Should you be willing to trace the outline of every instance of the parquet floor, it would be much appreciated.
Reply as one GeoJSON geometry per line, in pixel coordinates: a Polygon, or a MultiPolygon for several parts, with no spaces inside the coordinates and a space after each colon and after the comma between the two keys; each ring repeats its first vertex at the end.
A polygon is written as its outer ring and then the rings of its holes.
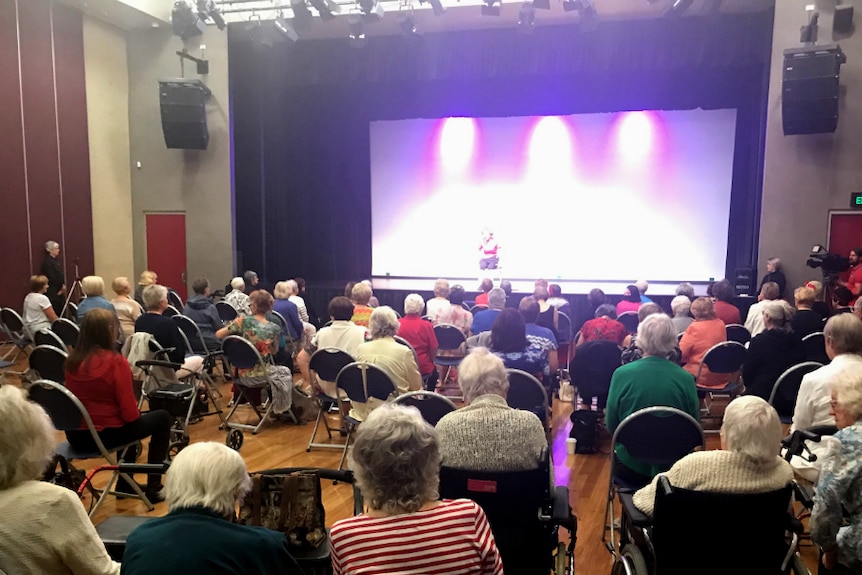
{"type": "MultiPolygon", "coordinates": [[[[578,539],[576,549],[576,574],[581,575],[607,575],[611,572],[612,559],[601,540],[603,518],[609,466],[610,437],[600,437],[600,453],[593,455],[567,455],[565,442],[571,427],[569,417],[573,405],[554,399],[552,429],[552,450],[557,484],[569,486],[572,509],[579,519],[578,539]]],[[[317,449],[307,452],[306,448],[313,424],[296,425],[282,422],[272,422],[265,425],[257,436],[246,431],[244,444],[240,451],[250,471],[284,467],[306,466],[336,468],[342,451],[335,449],[317,449]]],[[[352,486],[341,484],[333,485],[326,480],[323,484],[323,496],[327,525],[352,514],[352,486]]],[[[111,515],[147,515],[145,507],[138,501],[108,499],[93,520],[97,524],[111,515]]],[[[215,416],[209,416],[190,427],[191,441],[225,441],[227,433],[218,429],[219,419],[215,416]]],[[[816,573],[816,553],[808,542],[802,542],[802,556],[810,570],[816,573]]],[[[710,450],[720,448],[718,434],[707,434],[707,445],[710,450]]],[[[160,503],[151,514],[157,516],[167,513],[166,503],[160,503]]],[[[80,467],[91,470],[98,462],[80,462],[80,467]]],[[[229,386],[218,379],[220,389],[227,395],[229,386]]],[[[9,376],[3,384],[18,384],[17,378],[9,376]]],[[[319,431],[318,441],[326,441],[326,431],[319,431]]],[[[254,416],[249,409],[246,413],[250,422],[254,416]]],[[[705,553],[709,553],[710,543],[705,541],[705,553]]],[[[334,437],[333,443],[341,442],[341,437],[334,437]]]]}

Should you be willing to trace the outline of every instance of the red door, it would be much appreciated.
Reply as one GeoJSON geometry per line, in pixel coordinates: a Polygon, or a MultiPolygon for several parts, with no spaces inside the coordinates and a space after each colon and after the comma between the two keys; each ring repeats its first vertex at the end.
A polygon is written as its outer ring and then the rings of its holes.
{"type": "Polygon", "coordinates": [[[151,213],[146,215],[146,235],[147,267],[158,275],[158,283],[175,290],[184,301],[187,297],[186,280],[186,236],[185,213],[151,213]]]}
{"type": "Polygon", "coordinates": [[[830,217],[829,242],[829,252],[847,256],[851,249],[862,246],[862,212],[831,212],[830,217]]]}

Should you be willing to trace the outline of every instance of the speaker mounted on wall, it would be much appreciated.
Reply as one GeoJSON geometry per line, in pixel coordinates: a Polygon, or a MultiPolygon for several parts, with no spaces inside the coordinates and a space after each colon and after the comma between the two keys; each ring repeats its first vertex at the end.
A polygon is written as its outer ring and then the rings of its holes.
{"type": "Polygon", "coordinates": [[[190,149],[203,150],[207,149],[209,137],[206,114],[206,103],[211,93],[208,87],[199,79],[164,79],[159,82],[161,120],[166,146],[171,149],[190,149]]]}
{"type": "Polygon", "coordinates": [[[833,22],[833,34],[848,35],[852,34],[854,29],[853,22],[854,10],[854,6],[850,5],[840,5],[835,7],[833,22]]]}
{"type": "Polygon", "coordinates": [[[784,64],[782,82],[782,117],[784,135],[831,133],[837,129],[838,119],[838,102],[840,65],[846,61],[846,57],[838,44],[817,46],[808,46],[784,50],[784,64]]]}

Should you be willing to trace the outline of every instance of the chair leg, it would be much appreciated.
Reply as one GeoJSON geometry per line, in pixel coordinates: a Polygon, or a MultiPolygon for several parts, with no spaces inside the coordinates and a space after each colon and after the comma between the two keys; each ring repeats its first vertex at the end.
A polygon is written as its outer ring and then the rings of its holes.
{"type": "Polygon", "coordinates": [[[353,430],[353,426],[348,423],[348,429],[346,438],[343,449],[342,455],[337,469],[340,471],[344,469],[344,464],[350,445],[350,440],[352,436],[353,430]]]}

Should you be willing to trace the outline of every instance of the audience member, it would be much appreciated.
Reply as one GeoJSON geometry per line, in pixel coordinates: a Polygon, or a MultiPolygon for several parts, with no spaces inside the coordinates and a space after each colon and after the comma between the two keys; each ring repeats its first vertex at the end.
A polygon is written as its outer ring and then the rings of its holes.
{"type": "Polygon", "coordinates": [[[476,335],[491,329],[496,318],[505,307],[506,301],[505,292],[500,288],[493,288],[488,293],[488,309],[480,310],[475,313],[470,330],[473,335],[476,335]]]}
{"type": "Polygon", "coordinates": [[[812,309],[815,302],[815,292],[811,288],[803,286],[794,290],[794,300],[796,311],[791,322],[791,326],[794,333],[801,338],[812,333],[823,331],[823,317],[812,309]]]}
{"type": "Polygon", "coordinates": [[[409,343],[416,353],[419,371],[422,377],[425,389],[434,390],[438,375],[434,360],[437,354],[438,342],[431,322],[426,320],[421,317],[425,304],[423,298],[418,294],[413,293],[407,295],[404,302],[404,316],[398,320],[399,324],[397,334],[409,343]]]}
{"type": "Polygon", "coordinates": [[[141,306],[135,300],[130,297],[131,291],[131,286],[128,278],[120,276],[114,279],[112,283],[112,290],[115,292],[116,296],[111,302],[117,314],[122,332],[123,339],[130,337],[134,332],[134,326],[135,322],[143,312],[141,306]]]}
{"type": "Polygon", "coordinates": [[[192,284],[193,296],[187,300],[182,313],[193,321],[198,327],[204,340],[207,349],[200,349],[199,343],[192,338],[189,343],[197,354],[220,349],[222,343],[215,337],[215,332],[223,327],[223,323],[210,296],[210,282],[204,278],[197,278],[192,284]]]}
{"type": "Polygon", "coordinates": [[[366,341],[366,328],[353,324],[350,320],[353,315],[353,305],[347,297],[338,296],[330,300],[327,311],[332,323],[322,328],[313,336],[308,344],[297,356],[296,361],[305,382],[310,385],[315,385],[325,394],[330,397],[337,397],[337,390],[335,382],[323,380],[318,377],[314,383],[311,379],[309,369],[310,358],[318,349],[335,348],[347,352],[352,358],[356,358],[359,346],[366,341]]]}
{"type": "Polygon", "coordinates": [[[31,276],[29,283],[30,292],[25,298],[23,304],[23,314],[22,318],[25,330],[25,335],[32,340],[35,334],[42,329],[50,329],[53,322],[59,319],[46,293],[48,286],[48,278],[43,275],[31,276]]]}
{"type": "Polygon", "coordinates": [[[344,296],[351,300],[351,302],[355,304],[355,302],[353,302],[353,296],[352,291],[357,282],[353,281],[350,281],[345,284],[344,296]]]}
{"type": "MultiPolygon", "coordinates": [[[[165,461],[168,452],[171,429],[174,418],[166,410],[155,410],[140,414],[134,394],[131,369],[127,360],[115,350],[114,343],[117,339],[115,315],[107,310],[95,307],[83,320],[78,341],[65,363],[65,385],[83,404],[92,419],[102,443],[109,449],[149,437],[148,464],[159,464],[165,461]]],[[[87,452],[99,452],[85,424],[80,429],[65,432],[69,443],[77,450],[87,452]]],[[[154,502],[161,501],[161,479],[159,474],[149,474],[145,490],[147,497],[154,502]]],[[[125,493],[133,493],[132,487],[121,478],[115,490],[125,493]]],[[[123,455],[123,461],[134,462],[136,450],[130,449],[123,455]]],[[[149,286],[145,292],[145,299],[149,290],[165,289],[161,286],[149,286]]],[[[163,318],[172,323],[171,318],[163,318]]]]}
{"type": "MultiPolygon", "coordinates": [[[[834,415],[831,411],[829,390],[832,382],[848,374],[862,372],[862,322],[848,314],[842,314],[829,319],[824,328],[825,350],[830,363],[804,376],[797,396],[791,428],[791,432],[800,429],[806,429],[814,426],[835,425],[834,415]]],[[[827,449],[825,442],[815,442],[807,441],[806,444],[811,453],[816,456],[816,460],[811,462],[796,456],[790,461],[797,475],[812,483],[816,483],[827,449]]]]}
{"type": "Polygon", "coordinates": [[[292,293],[292,289],[288,281],[278,281],[274,287],[274,299],[273,310],[277,312],[285,318],[287,334],[294,341],[301,342],[305,331],[304,325],[299,313],[299,309],[296,303],[290,300],[292,293]]]}
{"type": "MultiPolygon", "coordinates": [[[[373,364],[385,370],[395,385],[397,395],[422,389],[423,381],[412,350],[394,340],[399,328],[399,320],[393,309],[387,306],[382,306],[374,309],[369,318],[368,329],[371,340],[358,346],[356,360],[373,364]]],[[[375,398],[369,398],[365,403],[351,402],[350,415],[362,422],[370,413],[384,402],[375,398]]]]}
{"type": "Polygon", "coordinates": [[[94,575],[119,575],[120,564],[112,561],[75,491],[48,482],[39,480],[52,460],[56,443],[54,428],[48,416],[40,406],[26,400],[23,390],[13,385],[4,385],[0,390],[0,470],[0,571],[10,574],[45,573],[68,573],[94,575]]]}
{"type": "Polygon", "coordinates": [[[627,334],[627,330],[623,324],[616,320],[617,314],[612,304],[602,304],[595,310],[595,318],[588,321],[582,326],[576,345],[591,341],[602,340],[612,341],[618,345],[621,345],[627,334]]]}
{"type": "Polygon", "coordinates": [[[242,278],[244,282],[244,294],[249,295],[255,290],[259,289],[259,278],[257,273],[251,270],[248,270],[243,273],[242,278]]]}
{"type": "Polygon", "coordinates": [[[761,290],[766,283],[773,282],[777,284],[778,290],[778,294],[775,299],[780,299],[784,297],[786,284],[786,279],[784,274],[781,270],[782,266],[781,260],[777,257],[772,257],[767,260],[766,268],[767,272],[763,277],[760,284],[760,288],[761,290]]]}
{"type": "Polygon", "coordinates": [[[503,575],[503,567],[489,524],[483,511],[474,501],[465,499],[440,500],[438,492],[441,457],[437,432],[425,422],[415,408],[387,405],[373,411],[358,429],[350,457],[350,465],[367,507],[366,513],[335,522],[331,529],[330,540],[333,575],[359,573],[392,574],[410,572],[461,573],[475,575],[503,575]],[[434,544],[417,546],[417,533],[434,544]]]}
{"type": "Polygon", "coordinates": [[[105,309],[111,312],[116,316],[117,314],[113,304],[104,297],[104,280],[98,276],[86,276],[81,281],[82,291],[86,297],[79,302],[76,316],[79,325],[87,313],[92,309],[98,308],[105,309]]]}
{"type": "Polygon", "coordinates": [[[621,301],[616,304],[616,312],[617,316],[629,311],[633,311],[636,312],[639,308],[641,304],[640,292],[636,285],[628,285],[625,290],[621,301]]]}
{"type": "Polygon", "coordinates": [[[308,321],[315,329],[319,329],[321,326],[320,316],[314,308],[310,299],[307,294],[307,283],[305,279],[301,277],[297,277],[293,279],[297,283],[298,289],[298,294],[303,300],[305,304],[308,317],[309,317],[308,321]]]}
{"type": "MultiPolygon", "coordinates": [[[[654,406],[667,406],[677,408],[700,420],[700,404],[692,376],[675,363],[665,359],[677,344],[677,335],[669,317],[664,314],[653,314],[644,319],[638,326],[637,341],[644,354],[640,360],[621,366],[615,370],[611,380],[605,412],[605,420],[608,431],[612,434],[624,419],[639,409],[654,406]]],[[[618,445],[614,454],[621,477],[636,485],[646,485],[655,474],[667,469],[634,459],[627,452],[624,446],[618,445]]]]}
{"type": "Polygon", "coordinates": [[[495,320],[489,335],[481,334],[476,338],[486,337],[477,340],[478,346],[489,347],[494,354],[501,358],[507,368],[522,370],[541,378],[549,371],[549,352],[538,344],[530,342],[526,335],[526,326],[523,318],[518,311],[507,308],[501,311],[495,320]]]}
{"type": "Polygon", "coordinates": [[[138,284],[135,290],[134,298],[141,306],[145,306],[142,294],[145,287],[157,284],[158,282],[158,277],[156,273],[150,270],[144,270],[140,275],[138,284]]]}
{"type": "Polygon", "coordinates": [[[309,323],[309,315],[303,298],[299,294],[299,288],[297,282],[292,279],[286,281],[285,284],[286,289],[289,293],[288,300],[296,306],[298,314],[302,322],[309,323]]]}
{"type": "Polygon", "coordinates": [[[861,320],[862,320],[862,298],[857,298],[857,299],[853,307],[853,315],[854,315],[861,320]]]}
{"type": "Polygon", "coordinates": [[[191,444],[175,456],[165,478],[165,491],[169,514],[154,518],[134,529],[128,536],[122,562],[122,572],[131,575],[159,575],[167,573],[218,573],[228,575],[251,575],[267,573],[299,574],[304,573],[289,552],[284,534],[261,527],[235,524],[235,508],[252,489],[252,482],[242,458],[238,453],[222,444],[211,442],[191,444]]]}
{"type": "Polygon", "coordinates": [[[695,298],[695,292],[694,288],[692,284],[688,282],[682,282],[675,288],[675,295],[678,296],[682,295],[687,297],[692,302],[695,298]]]}
{"type": "Polygon", "coordinates": [[[161,315],[168,306],[167,295],[167,288],[160,285],[151,285],[144,288],[143,295],[145,312],[135,321],[135,332],[145,332],[151,334],[156,341],[162,348],[171,350],[167,354],[169,361],[183,366],[177,373],[180,377],[193,373],[200,372],[203,364],[203,358],[197,355],[185,356],[185,344],[177,324],[169,317],[161,315]]]}
{"type": "Polygon", "coordinates": [[[835,315],[845,313],[852,313],[851,301],[853,301],[853,294],[847,287],[839,285],[832,290],[832,315],[835,315]]]}
{"type": "Polygon", "coordinates": [[[489,292],[494,288],[492,280],[489,278],[482,278],[479,288],[481,292],[475,299],[474,305],[480,305],[489,306],[489,292]]]}
{"type": "Polygon", "coordinates": [[[503,279],[500,283],[499,287],[503,290],[506,296],[506,303],[505,307],[517,309],[518,303],[513,299],[512,294],[513,290],[511,281],[503,279]]]}
{"type": "Polygon", "coordinates": [[[848,258],[850,266],[846,282],[839,279],[838,284],[845,287],[851,292],[852,298],[849,305],[853,305],[858,297],[862,294],[862,265],[859,264],[862,262],[862,247],[857,247],[850,250],[848,258]]]}
{"type": "Polygon", "coordinates": [[[823,318],[828,318],[831,314],[831,312],[828,304],[823,301],[823,294],[822,283],[817,280],[810,280],[805,283],[805,287],[811,288],[814,292],[814,302],[811,308],[823,318]]]}
{"type": "Polygon", "coordinates": [[[379,302],[376,296],[373,295],[373,285],[371,280],[367,279],[360,282],[368,286],[368,288],[372,290],[372,294],[368,302],[368,306],[372,308],[379,307],[379,302]]]}
{"type": "MultiPolygon", "coordinates": [[[[672,485],[677,488],[716,493],[741,494],[763,493],[781,489],[793,480],[793,473],[789,464],[778,454],[783,431],[776,410],[761,398],[754,396],[744,396],[732,400],[726,408],[720,431],[721,449],[694,452],[680,459],[664,474],[672,485]]],[[[647,515],[653,514],[658,477],[654,477],[650,484],[637,491],[633,499],[635,506],[647,515]]]]}
{"type": "MultiPolygon", "coordinates": [[[[626,336],[622,344],[621,363],[624,364],[641,359],[644,355],[644,352],[638,344],[636,334],[631,334],[626,336]]],[[[639,324],[651,315],[656,314],[665,315],[660,306],[652,302],[641,305],[638,311],[638,320],[639,324]]],[[[673,349],[664,357],[678,366],[681,362],[681,351],[678,345],[674,345],[673,349]]],[[[671,321],[673,326],[673,319],[671,321]]]]}
{"type": "Polygon", "coordinates": [[[352,300],[354,304],[354,313],[351,319],[354,324],[367,327],[369,324],[371,314],[373,310],[368,304],[372,294],[371,288],[367,285],[361,282],[354,285],[352,289],[352,300]]]}
{"type": "Polygon", "coordinates": [[[60,250],[60,244],[55,241],[47,241],[45,245],[46,254],[41,267],[39,275],[44,275],[47,279],[48,284],[46,295],[51,302],[56,314],[61,314],[64,306],[66,293],[65,277],[62,264],[58,258],[60,250]]]}
{"type": "Polygon", "coordinates": [[[460,329],[465,337],[470,337],[473,320],[473,316],[470,311],[464,309],[463,304],[466,295],[466,291],[459,283],[449,289],[449,306],[441,309],[432,317],[432,325],[449,324],[454,325],[460,329]]]}
{"type": "Polygon", "coordinates": [[[460,363],[458,380],[466,406],[444,416],[436,425],[442,457],[442,464],[450,468],[480,471],[518,471],[537,469],[542,451],[548,447],[544,428],[540,420],[531,412],[513,409],[507,405],[506,399],[509,383],[505,366],[502,360],[483,347],[477,347],[460,363]],[[477,444],[483,448],[476,449],[477,444]]]}
{"type": "Polygon", "coordinates": [[[433,291],[435,297],[426,302],[426,306],[425,315],[433,320],[440,313],[448,309],[450,305],[449,297],[450,291],[450,286],[448,281],[442,278],[435,281],[433,291]]]}
{"type": "Polygon", "coordinates": [[[569,301],[562,297],[562,287],[558,284],[550,284],[548,288],[550,298],[547,299],[547,303],[551,306],[555,308],[560,312],[564,313],[569,316],[571,316],[571,305],[569,301]]]}
{"type": "Polygon", "coordinates": [[[838,430],[828,443],[829,447],[817,485],[815,501],[809,521],[811,540],[822,549],[822,565],[831,572],[838,572],[857,573],[862,572],[862,373],[856,371],[843,373],[834,379],[831,386],[830,399],[831,410],[838,430]]]}
{"type": "Polygon", "coordinates": [[[733,287],[730,281],[726,279],[722,279],[714,284],[712,289],[713,303],[716,317],[726,324],[741,324],[741,316],[739,308],[732,303],[734,295],[733,287]]]}
{"type": "Polygon", "coordinates": [[[745,325],[753,338],[765,329],[763,317],[763,308],[768,301],[779,299],[779,288],[777,283],[773,282],[766,282],[761,288],[758,298],[758,302],[751,305],[748,310],[745,325]]]}
{"type": "Polygon", "coordinates": [[[641,303],[652,303],[652,300],[648,297],[645,294],[648,289],[649,285],[648,280],[638,280],[634,283],[640,292],[640,297],[641,303]]]}
{"type": "Polygon", "coordinates": [[[765,330],[753,338],[750,342],[742,372],[746,395],[756,395],[768,401],[771,394],[773,386],[783,372],[794,365],[805,361],[806,351],[801,339],[792,329],[791,324],[794,309],[782,300],[775,300],[767,303],[763,308],[765,330]]]}
{"type": "Polygon", "coordinates": [[[679,334],[683,333],[688,326],[694,321],[690,314],[691,300],[685,295],[676,295],[671,301],[671,309],[673,314],[672,321],[674,328],[679,334]]]}
{"type": "Polygon", "coordinates": [[[558,324],[558,313],[557,309],[548,303],[549,294],[548,287],[541,285],[537,285],[534,289],[533,297],[539,305],[539,314],[535,324],[551,330],[556,338],[559,337],[557,332],[558,324]]]}
{"type": "Polygon", "coordinates": [[[240,315],[247,315],[251,314],[249,298],[245,291],[246,284],[242,277],[235,277],[230,281],[231,291],[224,297],[224,301],[234,307],[240,315]]]}
{"type": "Polygon", "coordinates": [[[692,303],[691,310],[695,320],[685,331],[679,343],[682,354],[681,360],[684,369],[697,378],[699,368],[701,377],[697,380],[697,384],[706,387],[722,387],[728,382],[727,374],[713,374],[705,364],[701,370],[700,364],[706,352],[713,346],[727,340],[726,326],[721,320],[715,317],[714,309],[712,300],[707,297],[699,297],[692,303]]]}
{"type": "MultiPolygon", "coordinates": [[[[579,306],[578,312],[573,319],[572,329],[574,334],[578,333],[586,322],[596,317],[596,311],[599,306],[605,303],[605,293],[600,289],[594,288],[590,290],[587,299],[586,306],[579,306]]],[[[614,309],[614,317],[616,317],[615,308],[614,309]]]]}
{"type": "Polygon", "coordinates": [[[544,375],[546,378],[557,373],[559,366],[559,361],[557,353],[558,347],[558,342],[554,333],[549,329],[536,323],[539,316],[539,305],[535,298],[529,296],[522,299],[519,305],[519,312],[524,320],[526,337],[529,343],[539,347],[547,352],[548,364],[548,368],[544,375]]]}

